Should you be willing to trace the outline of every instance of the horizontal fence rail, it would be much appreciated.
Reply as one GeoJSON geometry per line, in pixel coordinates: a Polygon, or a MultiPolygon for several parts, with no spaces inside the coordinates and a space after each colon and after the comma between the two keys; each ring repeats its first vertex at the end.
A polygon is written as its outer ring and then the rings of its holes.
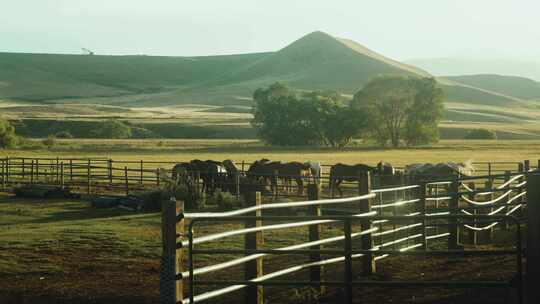
{"type": "MultiPolygon", "coordinates": [[[[173,216],[178,220],[168,224],[171,228],[180,226],[187,232],[179,234],[174,246],[177,255],[188,257],[187,270],[177,268],[176,283],[182,287],[175,302],[194,303],[216,298],[240,290],[245,290],[245,303],[264,303],[263,286],[290,286],[309,285],[318,288],[323,292],[326,286],[342,286],[346,288],[347,304],[352,296],[352,285],[426,286],[483,287],[509,286],[509,282],[495,281],[458,282],[454,281],[387,282],[357,281],[352,279],[352,260],[359,260],[361,273],[368,276],[376,271],[376,262],[395,255],[429,255],[440,256],[448,255],[471,256],[516,255],[516,276],[521,280],[522,271],[520,226],[522,219],[521,209],[526,206],[528,196],[526,174],[507,172],[490,178],[485,176],[460,180],[425,182],[419,184],[372,189],[368,173],[359,186],[359,196],[342,199],[320,199],[321,188],[316,184],[308,185],[308,201],[262,204],[260,192],[251,195],[246,199],[251,206],[234,211],[207,213],[190,213],[182,212],[173,216]],[[514,226],[517,235],[514,249],[480,250],[465,250],[463,244],[475,245],[492,241],[492,234],[497,225],[506,230],[514,226]],[[263,248],[270,236],[267,232],[288,230],[308,226],[308,242],[272,248],[263,248]],[[263,259],[271,259],[276,255],[307,255],[311,261],[263,274],[263,259]],[[234,222],[243,223],[244,227],[200,236],[195,232],[197,223],[234,222]],[[245,280],[210,280],[196,278],[243,265],[245,280]],[[208,265],[196,266],[194,256],[201,255],[245,255],[208,265]],[[324,267],[343,263],[344,281],[323,280],[324,267]],[[279,277],[292,275],[303,270],[309,270],[310,281],[274,281],[279,277]],[[225,239],[241,235],[245,236],[244,248],[222,248],[225,239]],[[294,210],[307,209],[304,215],[285,216],[263,215],[281,209],[294,210]],[[323,237],[321,233],[322,226],[342,226],[343,234],[323,237]],[[335,212],[333,205],[345,205],[339,210],[347,215],[322,215],[326,211],[335,212]],[[206,289],[201,293],[196,293],[196,286],[218,286],[218,289],[206,289]],[[432,249],[436,244],[439,249],[442,241],[447,246],[446,250],[432,249]],[[324,259],[323,255],[339,255],[324,259]],[[476,186],[483,182],[483,187],[476,186]]],[[[518,296],[521,304],[522,284],[518,281],[518,296]]],[[[183,203],[173,201],[168,204],[176,205],[183,203]]]]}

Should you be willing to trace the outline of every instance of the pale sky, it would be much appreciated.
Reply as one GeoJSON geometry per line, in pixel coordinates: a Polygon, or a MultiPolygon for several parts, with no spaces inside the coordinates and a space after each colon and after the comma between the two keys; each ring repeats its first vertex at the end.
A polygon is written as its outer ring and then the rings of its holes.
{"type": "Polygon", "coordinates": [[[89,48],[99,54],[137,54],[187,56],[275,51],[308,33],[317,30],[322,30],[332,35],[351,39],[387,56],[401,60],[414,58],[463,56],[540,58],[540,0],[332,0],[199,0],[195,1],[169,0],[0,0],[0,52],[81,53],[81,47],[89,48]]]}

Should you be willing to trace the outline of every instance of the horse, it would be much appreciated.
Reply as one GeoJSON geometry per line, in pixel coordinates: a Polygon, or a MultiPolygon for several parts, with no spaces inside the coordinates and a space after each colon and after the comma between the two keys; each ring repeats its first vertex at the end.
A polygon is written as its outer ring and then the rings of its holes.
{"type": "Polygon", "coordinates": [[[273,193],[277,187],[277,176],[281,167],[281,162],[273,162],[267,159],[262,159],[251,164],[246,173],[246,176],[251,179],[258,180],[263,180],[267,185],[270,180],[271,190],[273,193]]]}
{"type": "Polygon", "coordinates": [[[311,170],[310,166],[304,163],[296,162],[290,162],[286,163],[281,163],[277,172],[284,181],[286,186],[286,190],[289,191],[292,187],[292,182],[293,178],[296,182],[298,187],[298,194],[301,195],[303,194],[303,177],[311,177],[311,170]]]}
{"type": "Polygon", "coordinates": [[[191,170],[192,172],[192,167],[190,163],[184,162],[180,162],[182,163],[177,163],[172,169],[172,178],[175,182],[177,184],[186,183],[189,178],[190,172],[191,170]]]}
{"type": "Polygon", "coordinates": [[[194,173],[198,173],[200,178],[203,182],[201,192],[213,193],[217,187],[222,188],[225,181],[227,171],[223,166],[221,162],[217,161],[209,160],[203,161],[196,159],[190,162],[192,175],[194,173]]]}
{"type": "Polygon", "coordinates": [[[387,186],[400,184],[400,182],[401,182],[399,178],[402,174],[398,174],[397,170],[389,163],[381,161],[377,164],[376,168],[376,172],[379,176],[380,186],[387,186]]]}
{"type": "Polygon", "coordinates": [[[405,174],[410,177],[416,178],[435,179],[448,178],[452,178],[462,176],[470,176],[474,175],[475,169],[471,163],[472,162],[462,162],[458,163],[452,162],[446,162],[442,163],[433,164],[429,163],[418,163],[405,166],[405,174]]]}
{"type": "Polygon", "coordinates": [[[240,183],[242,176],[241,172],[238,169],[234,164],[234,162],[228,159],[222,162],[227,174],[226,175],[224,190],[225,190],[233,194],[238,194],[237,192],[241,189],[237,189],[236,185],[240,183]]]}
{"type": "Polygon", "coordinates": [[[308,161],[303,164],[307,166],[308,166],[312,177],[315,183],[316,184],[320,186],[321,182],[322,167],[320,162],[310,161],[308,161]]]}
{"type": "Polygon", "coordinates": [[[339,163],[332,166],[330,170],[329,184],[329,188],[332,194],[332,197],[334,197],[334,189],[338,189],[340,196],[344,196],[339,186],[343,181],[350,181],[348,182],[358,181],[368,172],[374,172],[378,169],[376,167],[372,167],[368,165],[363,164],[349,165],[339,163]]]}

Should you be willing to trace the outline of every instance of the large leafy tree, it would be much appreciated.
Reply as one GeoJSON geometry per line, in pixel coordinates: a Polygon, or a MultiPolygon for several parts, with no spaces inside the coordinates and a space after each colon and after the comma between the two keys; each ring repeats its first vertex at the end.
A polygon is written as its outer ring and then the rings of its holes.
{"type": "Polygon", "coordinates": [[[260,88],[255,91],[253,99],[254,99],[253,113],[254,117],[251,123],[255,127],[260,138],[270,144],[287,146],[300,145],[317,144],[319,140],[317,132],[311,124],[310,115],[312,112],[312,106],[304,99],[298,98],[295,93],[286,86],[280,83],[276,83],[267,88],[260,88]]]}
{"type": "Polygon", "coordinates": [[[305,145],[322,144],[341,148],[351,141],[352,137],[358,134],[364,122],[360,114],[345,103],[341,94],[331,91],[317,91],[304,93],[299,96],[283,84],[275,83],[268,88],[256,90],[254,94],[254,105],[253,110],[254,118],[251,123],[257,130],[259,136],[269,144],[282,145],[305,145]]]}
{"type": "Polygon", "coordinates": [[[415,145],[431,143],[438,139],[438,130],[437,126],[442,116],[443,106],[443,99],[442,90],[438,88],[434,79],[430,78],[405,77],[400,76],[381,76],[372,80],[360,91],[356,93],[351,104],[358,111],[365,113],[367,125],[368,135],[384,146],[389,143],[394,147],[398,147],[403,140],[408,145],[415,145]]]}
{"type": "Polygon", "coordinates": [[[0,118],[0,148],[4,149],[12,147],[16,145],[17,141],[17,137],[15,133],[15,129],[7,120],[3,119],[0,118]]]}

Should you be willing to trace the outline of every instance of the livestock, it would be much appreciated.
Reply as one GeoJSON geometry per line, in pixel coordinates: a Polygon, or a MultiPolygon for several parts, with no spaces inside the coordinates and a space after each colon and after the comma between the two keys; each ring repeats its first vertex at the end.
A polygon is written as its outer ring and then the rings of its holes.
{"type": "Polygon", "coordinates": [[[344,196],[339,186],[343,181],[347,181],[351,182],[356,181],[360,181],[361,178],[365,176],[367,172],[374,172],[378,169],[376,167],[372,167],[368,165],[363,164],[349,165],[339,163],[332,166],[330,170],[329,184],[329,188],[333,198],[334,196],[334,190],[337,189],[340,195],[340,196],[344,196]]]}

